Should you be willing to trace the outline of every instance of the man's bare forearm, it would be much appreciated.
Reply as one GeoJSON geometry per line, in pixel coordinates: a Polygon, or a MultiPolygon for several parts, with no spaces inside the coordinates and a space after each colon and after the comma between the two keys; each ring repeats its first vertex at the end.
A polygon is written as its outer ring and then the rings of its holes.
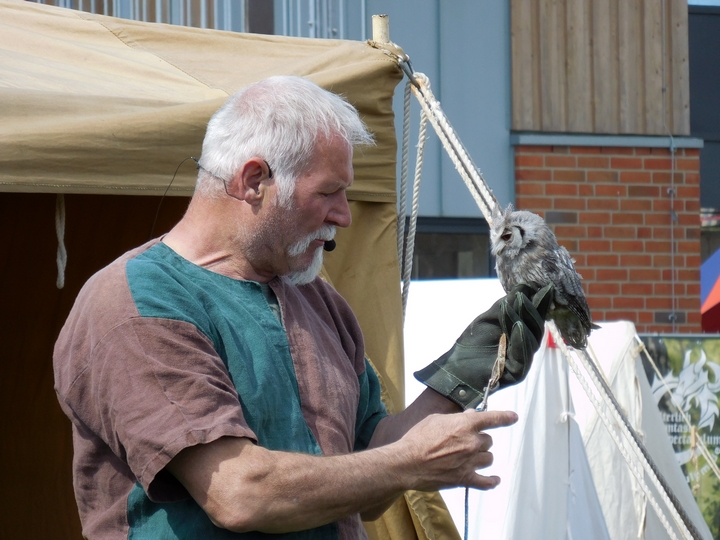
{"type": "Polygon", "coordinates": [[[516,419],[514,413],[472,413],[449,415],[433,414],[407,429],[413,415],[422,413],[419,407],[393,426],[388,421],[374,444],[393,438],[390,427],[406,430],[397,441],[352,454],[325,457],[296,453],[271,451],[255,445],[247,439],[227,438],[183,450],[168,466],[168,470],[182,482],[194,498],[218,526],[241,532],[254,530],[275,533],[313,528],[358,513],[367,519],[376,517],[407,489],[432,490],[464,485],[484,490],[495,487],[500,479],[478,475],[475,471],[488,466],[492,461],[490,436],[481,432],[486,428],[512,424],[516,419]]]}

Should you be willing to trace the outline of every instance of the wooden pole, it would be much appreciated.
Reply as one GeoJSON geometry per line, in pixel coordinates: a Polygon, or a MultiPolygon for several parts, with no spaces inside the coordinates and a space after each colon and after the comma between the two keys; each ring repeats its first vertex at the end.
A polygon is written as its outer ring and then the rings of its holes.
{"type": "Polygon", "coordinates": [[[389,30],[389,16],[385,14],[372,15],[372,23],[373,41],[377,43],[390,43],[389,30]]]}

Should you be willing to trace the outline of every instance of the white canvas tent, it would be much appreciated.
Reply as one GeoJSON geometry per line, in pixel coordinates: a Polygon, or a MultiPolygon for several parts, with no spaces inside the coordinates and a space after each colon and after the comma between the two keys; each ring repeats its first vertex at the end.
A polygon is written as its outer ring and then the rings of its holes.
{"type": "MultiPolygon", "coordinates": [[[[651,508],[580,384],[557,349],[548,347],[546,339],[537,354],[527,379],[521,384],[494,394],[489,401],[489,410],[516,410],[521,418],[512,428],[493,431],[495,463],[485,472],[501,476],[503,482],[492,492],[471,494],[469,538],[519,540],[599,540],[662,539],[670,537],[651,508]]],[[[602,328],[591,335],[590,346],[600,359],[603,370],[617,398],[636,430],[641,433],[654,461],[704,539],[712,538],[677,462],[641,364],[634,326],[627,322],[601,323],[602,328]]],[[[445,352],[469,322],[504,293],[497,280],[454,280],[450,281],[418,281],[411,284],[405,328],[407,400],[411,400],[423,387],[412,378],[411,372],[445,352]]],[[[464,518],[462,489],[443,492],[457,526],[462,530],[464,518]]]]}

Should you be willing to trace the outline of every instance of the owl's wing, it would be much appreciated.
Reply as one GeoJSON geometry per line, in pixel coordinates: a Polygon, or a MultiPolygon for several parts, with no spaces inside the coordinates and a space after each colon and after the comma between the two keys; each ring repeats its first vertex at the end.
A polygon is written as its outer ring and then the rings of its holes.
{"type": "Polygon", "coordinates": [[[549,257],[543,259],[542,264],[543,268],[548,274],[555,287],[555,298],[556,302],[565,306],[576,315],[586,329],[591,328],[591,319],[589,307],[586,301],[579,274],[575,270],[571,256],[564,247],[558,246],[549,257]]]}

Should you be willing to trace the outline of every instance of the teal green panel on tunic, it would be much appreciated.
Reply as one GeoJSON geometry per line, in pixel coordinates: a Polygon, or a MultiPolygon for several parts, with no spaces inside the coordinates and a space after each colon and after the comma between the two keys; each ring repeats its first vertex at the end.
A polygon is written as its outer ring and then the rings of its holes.
{"type": "MultiPolygon", "coordinates": [[[[272,450],[294,451],[320,455],[321,450],[302,414],[296,377],[285,330],[274,315],[258,283],[233,279],[203,269],[180,257],[164,244],[159,243],[128,262],[126,269],[131,293],[141,316],[179,320],[193,324],[210,339],[226,366],[240,398],[244,416],[249,426],[256,434],[260,445],[272,450]]],[[[153,503],[138,483],[128,498],[128,518],[131,526],[130,539],[262,538],[313,539],[337,539],[337,526],[331,524],[315,529],[282,535],[267,535],[260,533],[235,534],[214,526],[201,508],[191,499],[170,503],[153,503]]],[[[368,392],[365,381],[365,398],[368,392]]]]}

